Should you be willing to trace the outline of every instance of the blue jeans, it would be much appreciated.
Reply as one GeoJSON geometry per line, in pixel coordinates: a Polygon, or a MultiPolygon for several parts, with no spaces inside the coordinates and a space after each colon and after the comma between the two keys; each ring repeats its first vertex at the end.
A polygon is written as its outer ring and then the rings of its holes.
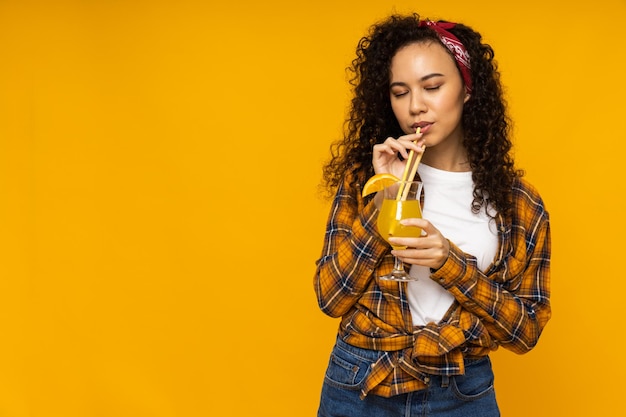
{"type": "Polygon", "coordinates": [[[490,359],[486,357],[473,361],[466,361],[466,375],[448,377],[432,376],[426,389],[386,398],[371,394],[360,400],[360,384],[368,374],[370,367],[380,356],[381,352],[363,349],[352,346],[338,339],[331,355],[322,390],[318,417],[408,417],[423,416],[456,417],[500,417],[493,384],[494,380],[490,359]]]}

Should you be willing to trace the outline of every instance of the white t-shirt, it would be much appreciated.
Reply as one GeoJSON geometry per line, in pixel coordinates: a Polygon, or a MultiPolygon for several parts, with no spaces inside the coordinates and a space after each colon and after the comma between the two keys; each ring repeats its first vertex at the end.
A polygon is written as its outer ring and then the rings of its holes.
{"type": "MultiPolygon", "coordinates": [[[[484,270],[493,262],[498,246],[497,226],[482,209],[478,214],[474,214],[471,209],[473,198],[472,172],[452,172],[440,170],[420,163],[418,172],[423,183],[424,203],[422,217],[429,221],[447,238],[466,253],[476,257],[479,269],[484,270]]],[[[408,282],[408,298],[414,326],[425,325],[431,322],[438,323],[455,300],[452,294],[430,278],[430,269],[427,267],[412,265],[410,269],[410,276],[418,276],[418,281],[408,282]]]]}

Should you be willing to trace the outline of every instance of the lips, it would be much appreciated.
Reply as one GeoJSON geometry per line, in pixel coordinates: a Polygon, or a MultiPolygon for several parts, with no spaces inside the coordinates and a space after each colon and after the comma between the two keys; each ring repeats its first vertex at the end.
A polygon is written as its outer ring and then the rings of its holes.
{"type": "Polygon", "coordinates": [[[432,123],[428,122],[419,122],[412,125],[412,127],[416,130],[419,126],[421,133],[425,133],[429,130],[432,125],[432,123]]]}

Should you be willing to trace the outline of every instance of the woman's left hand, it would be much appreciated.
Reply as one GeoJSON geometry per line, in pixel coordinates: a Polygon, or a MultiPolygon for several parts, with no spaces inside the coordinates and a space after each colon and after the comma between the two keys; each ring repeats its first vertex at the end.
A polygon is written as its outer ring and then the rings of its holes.
{"type": "Polygon", "coordinates": [[[405,237],[393,237],[388,240],[397,245],[407,246],[407,249],[399,250],[393,250],[392,254],[396,256],[405,263],[424,266],[436,269],[440,268],[445,262],[448,257],[450,249],[450,243],[441,233],[438,229],[433,226],[428,220],[416,218],[402,219],[401,224],[405,226],[412,226],[421,228],[426,233],[417,238],[405,237]]]}

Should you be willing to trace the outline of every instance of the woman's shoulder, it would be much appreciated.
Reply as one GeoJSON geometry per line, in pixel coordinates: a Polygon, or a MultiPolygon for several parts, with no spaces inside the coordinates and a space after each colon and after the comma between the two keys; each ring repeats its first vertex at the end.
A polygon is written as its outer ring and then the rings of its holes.
{"type": "Polygon", "coordinates": [[[346,171],[343,176],[341,186],[345,189],[349,189],[355,191],[360,191],[364,185],[367,180],[365,172],[359,169],[352,169],[346,171]]]}
{"type": "Polygon", "coordinates": [[[525,178],[521,177],[517,177],[513,182],[512,191],[513,203],[516,211],[520,211],[528,214],[533,213],[534,215],[545,216],[547,217],[547,212],[544,201],[536,187],[525,178]]]}
{"type": "Polygon", "coordinates": [[[342,176],[341,180],[337,186],[335,191],[334,198],[335,201],[342,200],[350,200],[359,201],[362,199],[361,192],[363,186],[367,180],[365,173],[358,170],[347,170],[342,176]]]}

